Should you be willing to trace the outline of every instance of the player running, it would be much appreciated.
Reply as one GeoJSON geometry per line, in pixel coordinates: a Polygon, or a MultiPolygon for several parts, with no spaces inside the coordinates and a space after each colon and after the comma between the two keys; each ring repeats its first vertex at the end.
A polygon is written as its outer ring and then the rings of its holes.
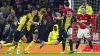
{"type": "Polygon", "coordinates": [[[30,23],[31,21],[31,27],[30,25],[31,30],[31,34],[32,34],[33,41],[31,41],[31,42],[25,50],[24,53],[26,54],[31,53],[27,51],[34,45],[34,44],[37,40],[38,36],[39,22],[40,18],[39,17],[37,13],[38,13],[37,9],[35,8],[32,9],[32,14],[28,17],[31,18],[30,23]]]}

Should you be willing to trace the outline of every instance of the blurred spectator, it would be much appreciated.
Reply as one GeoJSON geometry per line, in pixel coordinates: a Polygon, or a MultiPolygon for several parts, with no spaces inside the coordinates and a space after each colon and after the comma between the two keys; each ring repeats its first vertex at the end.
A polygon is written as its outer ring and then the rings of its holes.
{"type": "Polygon", "coordinates": [[[28,5],[32,3],[31,2],[27,0],[24,0],[20,3],[18,4],[21,5],[23,10],[24,10],[28,9],[28,5]]]}
{"type": "Polygon", "coordinates": [[[16,24],[17,18],[15,14],[15,12],[13,8],[14,7],[10,7],[10,12],[6,20],[8,25],[9,23],[10,25],[15,24],[16,26],[17,22],[16,24]]]}
{"type": "Polygon", "coordinates": [[[16,16],[18,19],[19,21],[20,19],[23,15],[23,12],[21,4],[20,6],[19,4],[16,12],[16,16]]]}
{"type": "Polygon", "coordinates": [[[28,5],[27,7],[30,13],[31,13],[32,8],[33,6],[29,4],[28,5]]]}
{"type": "Polygon", "coordinates": [[[54,24],[58,24],[59,28],[60,28],[62,20],[57,18],[58,17],[62,17],[60,12],[58,11],[54,13],[53,16],[54,19],[53,20],[54,24]]]}
{"type": "Polygon", "coordinates": [[[52,15],[52,12],[50,6],[48,5],[47,9],[47,13],[50,15],[52,15]]]}
{"type": "Polygon", "coordinates": [[[63,16],[63,14],[64,6],[61,4],[59,4],[59,9],[58,7],[60,14],[61,12],[61,16],[63,16]]]}
{"type": "Polygon", "coordinates": [[[51,11],[54,12],[57,10],[58,10],[58,9],[54,2],[51,2],[51,4],[50,2],[48,6],[50,6],[51,11]]]}
{"type": "Polygon", "coordinates": [[[39,0],[39,4],[42,6],[47,6],[48,4],[48,0],[39,0]]]}
{"type": "Polygon", "coordinates": [[[63,4],[64,2],[64,0],[55,0],[56,7],[57,6],[59,6],[59,4],[63,4]]]}
{"type": "Polygon", "coordinates": [[[10,42],[13,38],[11,37],[13,37],[13,33],[16,28],[18,21],[17,17],[15,16],[15,12],[13,8],[14,7],[10,7],[10,12],[6,20],[6,26],[4,32],[5,37],[7,37],[6,41],[6,43],[10,42]],[[9,25],[11,27],[8,27],[9,25]],[[9,30],[6,29],[8,28],[9,30]],[[9,32],[8,33],[8,31],[9,31],[9,32]],[[7,33],[7,36],[6,35],[7,33]]]}
{"type": "Polygon", "coordinates": [[[10,3],[9,6],[12,6],[15,10],[16,8],[16,1],[14,0],[10,0],[9,3],[10,3]]]}
{"type": "Polygon", "coordinates": [[[0,9],[2,7],[3,1],[4,0],[0,0],[0,9]]]}
{"type": "Polygon", "coordinates": [[[16,2],[16,4],[18,4],[23,0],[15,0],[16,2]]]}
{"type": "Polygon", "coordinates": [[[47,38],[49,34],[52,30],[53,25],[53,21],[52,16],[47,13],[47,11],[45,11],[45,12],[42,19],[45,20],[46,20],[47,24],[46,23],[47,27],[46,25],[47,33],[47,38]]]}
{"type": "Polygon", "coordinates": [[[47,31],[48,33],[47,25],[47,21],[44,19],[43,18],[39,29],[39,39],[43,41],[46,41],[47,43],[48,36],[47,31]]]}
{"type": "Polygon", "coordinates": [[[6,23],[4,16],[3,18],[3,14],[4,13],[0,12],[0,41],[4,39],[2,39],[3,37],[3,32],[5,25],[5,21],[6,23]]]}
{"type": "MultiPolygon", "coordinates": [[[[12,1],[10,0],[6,0],[8,6],[9,4],[9,7],[12,1]]],[[[12,4],[14,5],[13,2],[12,4]]],[[[16,0],[14,0],[14,1],[15,1],[16,0]]]]}
{"type": "Polygon", "coordinates": [[[40,0],[29,0],[31,1],[33,6],[39,4],[38,1],[40,0]]]}
{"type": "Polygon", "coordinates": [[[54,24],[53,29],[49,34],[48,38],[48,42],[46,43],[51,44],[52,44],[53,41],[56,41],[59,36],[59,29],[57,24],[54,24]]]}
{"type": "Polygon", "coordinates": [[[87,0],[84,0],[83,3],[79,8],[77,14],[81,14],[82,10],[81,12],[81,7],[85,6],[86,8],[86,14],[91,15],[92,15],[92,13],[93,11],[91,6],[89,4],[88,6],[87,0]]]}
{"type": "Polygon", "coordinates": [[[40,9],[40,5],[38,4],[37,3],[36,7],[39,12],[40,9]]]}
{"type": "Polygon", "coordinates": [[[87,3],[91,6],[92,6],[94,12],[99,12],[100,6],[100,0],[87,0],[87,3]]]}
{"type": "Polygon", "coordinates": [[[49,0],[49,4],[52,3],[56,2],[54,1],[56,0],[49,0]]]}
{"type": "Polygon", "coordinates": [[[2,5],[1,10],[4,14],[5,19],[8,15],[9,13],[9,8],[10,8],[8,4],[6,3],[8,2],[4,2],[3,7],[2,5]]]}

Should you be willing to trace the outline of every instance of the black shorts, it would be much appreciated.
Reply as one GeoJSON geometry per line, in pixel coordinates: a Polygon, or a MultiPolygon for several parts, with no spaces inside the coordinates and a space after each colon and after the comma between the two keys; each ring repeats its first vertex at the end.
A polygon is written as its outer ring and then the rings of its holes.
{"type": "Polygon", "coordinates": [[[25,35],[27,39],[30,35],[30,31],[26,30],[23,30],[21,36],[24,36],[25,35]]]}
{"type": "Polygon", "coordinates": [[[19,42],[19,41],[21,38],[21,31],[16,30],[14,33],[14,41],[19,42]]]}
{"type": "Polygon", "coordinates": [[[61,38],[60,36],[57,40],[60,42],[63,40],[62,36],[61,38]]]}
{"type": "Polygon", "coordinates": [[[37,34],[39,33],[34,31],[39,29],[37,28],[32,28],[31,31],[32,34],[37,34]]]}
{"type": "Polygon", "coordinates": [[[63,34],[59,35],[59,38],[56,40],[60,41],[58,42],[65,41],[68,36],[67,37],[67,32],[66,32],[63,34]]]}

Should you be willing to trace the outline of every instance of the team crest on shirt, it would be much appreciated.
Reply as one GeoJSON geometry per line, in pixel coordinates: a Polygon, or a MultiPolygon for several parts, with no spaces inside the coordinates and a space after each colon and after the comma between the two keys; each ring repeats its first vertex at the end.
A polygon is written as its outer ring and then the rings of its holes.
{"type": "Polygon", "coordinates": [[[87,19],[87,17],[84,18],[87,19]]]}
{"type": "Polygon", "coordinates": [[[80,22],[87,22],[87,20],[80,20],[80,22]]]}

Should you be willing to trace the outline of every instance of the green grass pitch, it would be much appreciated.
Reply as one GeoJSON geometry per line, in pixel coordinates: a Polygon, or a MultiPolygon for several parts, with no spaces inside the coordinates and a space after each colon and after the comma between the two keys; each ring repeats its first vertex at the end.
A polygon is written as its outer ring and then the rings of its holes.
{"type": "Polygon", "coordinates": [[[0,54],[0,56],[100,56],[100,53],[76,53],[74,54],[0,54]]]}

